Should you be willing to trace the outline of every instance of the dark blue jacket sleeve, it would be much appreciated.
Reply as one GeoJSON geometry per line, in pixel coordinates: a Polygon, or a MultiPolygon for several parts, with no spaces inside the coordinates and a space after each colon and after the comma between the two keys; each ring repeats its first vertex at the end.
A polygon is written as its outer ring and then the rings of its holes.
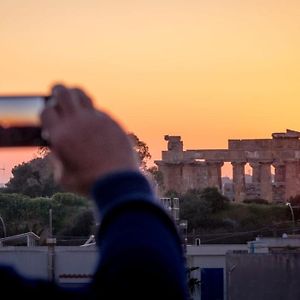
{"type": "Polygon", "coordinates": [[[23,297],[30,299],[40,299],[43,295],[52,299],[99,299],[103,300],[116,299],[141,299],[145,300],[164,299],[187,299],[186,274],[181,242],[175,225],[156,200],[146,178],[137,172],[124,172],[113,174],[100,179],[94,185],[92,194],[98,208],[101,219],[101,223],[97,238],[100,254],[100,260],[93,281],[87,288],[73,290],[62,288],[52,283],[39,280],[29,280],[18,275],[12,269],[1,267],[0,274],[1,290],[3,294],[8,294],[13,298],[23,297]]]}
{"type": "Polygon", "coordinates": [[[101,217],[101,224],[97,240],[100,250],[100,261],[93,284],[93,291],[104,299],[187,299],[186,276],[184,259],[181,242],[175,224],[154,196],[147,179],[138,172],[124,172],[111,175],[96,182],[93,191],[93,196],[99,209],[101,217]]]}

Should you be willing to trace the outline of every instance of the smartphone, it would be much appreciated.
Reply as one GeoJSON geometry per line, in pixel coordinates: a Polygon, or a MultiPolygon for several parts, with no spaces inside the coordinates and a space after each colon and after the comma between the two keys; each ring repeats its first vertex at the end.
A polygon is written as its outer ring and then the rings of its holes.
{"type": "Polygon", "coordinates": [[[48,146],[46,141],[42,138],[41,133],[40,114],[50,96],[0,96],[0,147],[12,147],[35,146],[48,146]]]}

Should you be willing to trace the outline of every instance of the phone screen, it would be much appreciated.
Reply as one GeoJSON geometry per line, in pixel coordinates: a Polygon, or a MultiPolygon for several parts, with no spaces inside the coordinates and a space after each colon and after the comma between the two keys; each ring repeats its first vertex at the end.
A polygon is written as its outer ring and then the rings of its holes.
{"type": "Polygon", "coordinates": [[[28,126],[40,126],[40,113],[44,107],[45,101],[45,97],[38,97],[34,96],[34,97],[27,96],[25,97],[0,97],[0,125],[5,128],[13,126],[21,127],[28,126]]]}
{"type": "Polygon", "coordinates": [[[0,96],[0,147],[25,146],[44,146],[45,142],[41,137],[40,118],[40,114],[44,108],[46,97],[38,96],[0,96]]]}

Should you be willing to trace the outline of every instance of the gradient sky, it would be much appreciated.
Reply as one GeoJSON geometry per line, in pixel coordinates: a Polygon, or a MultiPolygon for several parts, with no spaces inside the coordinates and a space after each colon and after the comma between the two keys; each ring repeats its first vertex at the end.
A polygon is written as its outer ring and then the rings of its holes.
{"type": "MultiPolygon", "coordinates": [[[[159,159],[161,150],[166,148],[163,136],[167,134],[181,135],[186,149],[227,147],[227,140],[234,138],[269,138],[272,132],[280,132],[289,129],[300,130],[299,112],[300,108],[300,0],[212,0],[208,1],[196,0],[153,0],[149,1],[115,0],[106,1],[72,0],[43,0],[0,0],[0,94],[15,93],[49,93],[50,86],[57,82],[84,87],[94,99],[98,106],[110,112],[121,121],[127,130],[134,132],[149,145],[153,159],[159,159]]],[[[30,155],[23,151],[23,157],[12,151],[1,155],[0,165],[18,162],[30,155]]],[[[8,169],[2,178],[10,176],[8,169]]]]}

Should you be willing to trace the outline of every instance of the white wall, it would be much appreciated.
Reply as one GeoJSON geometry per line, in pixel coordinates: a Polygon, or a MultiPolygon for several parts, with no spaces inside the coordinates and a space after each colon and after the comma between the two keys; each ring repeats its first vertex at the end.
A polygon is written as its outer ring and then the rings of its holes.
{"type": "MultiPolygon", "coordinates": [[[[196,278],[201,280],[201,268],[223,268],[224,292],[224,299],[226,299],[226,261],[225,256],[228,251],[247,251],[248,249],[246,244],[221,244],[207,245],[202,245],[197,246],[189,245],[187,247],[187,263],[188,267],[199,267],[199,270],[195,271],[191,274],[196,278]]],[[[193,299],[200,299],[200,287],[193,296],[193,299]]]]}

